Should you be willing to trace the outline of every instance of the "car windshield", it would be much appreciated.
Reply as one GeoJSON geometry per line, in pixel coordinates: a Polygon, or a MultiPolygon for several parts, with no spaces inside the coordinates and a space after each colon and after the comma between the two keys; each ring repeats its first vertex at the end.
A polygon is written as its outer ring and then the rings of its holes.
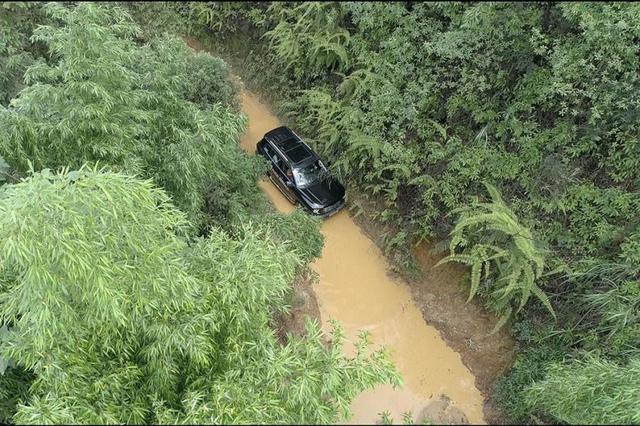
{"type": "Polygon", "coordinates": [[[293,169],[294,178],[298,186],[302,188],[305,188],[311,185],[315,182],[320,179],[323,171],[322,165],[317,161],[309,165],[293,169]]]}

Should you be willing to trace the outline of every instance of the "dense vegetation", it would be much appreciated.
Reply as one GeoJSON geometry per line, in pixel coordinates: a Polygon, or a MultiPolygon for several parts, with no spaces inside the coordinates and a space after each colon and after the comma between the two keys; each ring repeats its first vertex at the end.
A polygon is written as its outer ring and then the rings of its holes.
{"type": "Polygon", "coordinates": [[[379,207],[372,217],[387,226],[389,249],[407,253],[410,245],[423,239],[450,239],[451,259],[471,264],[471,295],[477,294],[505,320],[514,312],[508,325],[523,347],[515,365],[496,390],[513,421],[539,421],[640,423],[640,399],[637,389],[640,354],[640,49],[640,6],[630,3],[500,3],[334,2],[192,3],[182,10],[193,32],[209,38],[211,46],[236,59],[245,78],[271,92],[278,107],[357,192],[366,195],[379,207]],[[484,182],[495,188],[488,199],[484,182]]]}
{"type": "MultiPolygon", "coordinates": [[[[371,217],[385,226],[387,246],[410,266],[409,246],[423,239],[445,240],[450,260],[470,265],[470,297],[479,296],[522,343],[518,360],[496,390],[511,420],[581,423],[640,423],[640,193],[640,7],[630,3],[370,3],[366,2],[134,4],[114,6],[7,3],[0,5],[0,163],[0,310],[0,415],[4,422],[331,422],[357,390],[372,383],[364,371],[390,381],[386,359],[378,354],[351,360],[340,357],[338,344],[326,350],[313,326],[308,337],[277,345],[268,320],[286,306],[287,287],[295,271],[319,254],[321,242],[316,223],[303,214],[285,218],[269,211],[254,184],[264,165],[240,153],[235,142],[245,123],[236,110],[225,63],[206,54],[193,54],[175,34],[187,30],[211,41],[211,46],[241,62],[243,76],[273,94],[278,108],[351,185],[378,207],[371,217]]],[[[351,199],[354,211],[366,200],[351,199]]]]}
{"type": "Polygon", "coordinates": [[[224,62],[205,53],[195,54],[178,36],[163,33],[161,26],[140,28],[131,17],[140,10],[93,3],[3,3],[0,7],[0,333],[0,422],[37,424],[160,423],[332,423],[348,413],[349,402],[359,392],[379,382],[400,383],[384,350],[371,351],[364,334],[353,359],[341,354],[342,336],[337,324],[328,344],[317,324],[309,322],[305,336],[277,340],[273,320],[288,309],[293,278],[322,251],[319,223],[300,211],[284,217],[272,211],[254,182],[266,171],[263,163],[242,153],[237,143],[247,121],[236,110],[235,93],[224,62]]]}

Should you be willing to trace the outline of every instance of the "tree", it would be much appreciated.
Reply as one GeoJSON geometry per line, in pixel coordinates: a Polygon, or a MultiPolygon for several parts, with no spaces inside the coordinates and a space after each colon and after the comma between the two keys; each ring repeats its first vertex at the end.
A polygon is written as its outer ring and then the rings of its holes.
{"type": "Polygon", "coordinates": [[[300,259],[286,242],[277,244],[247,223],[239,240],[213,228],[209,236],[190,242],[183,236],[187,219],[151,181],[85,167],[77,171],[54,173],[46,169],[17,184],[3,186],[0,198],[0,322],[9,328],[0,335],[0,356],[11,363],[0,382],[0,395],[20,395],[14,414],[4,419],[22,423],[332,423],[338,419],[338,411],[347,413],[349,402],[358,392],[380,382],[399,383],[385,351],[368,352],[366,336],[361,339],[357,356],[352,360],[341,354],[341,334],[336,328],[331,345],[326,346],[316,324],[308,325],[308,336],[280,345],[268,324],[272,313],[286,309],[284,297],[300,259]],[[24,374],[20,381],[5,379],[18,371],[24,374]]]}
{"type": "Polygon", "coordinates": [[[78,167],[85,161],[101,161],[108,164],[120,165],[127,161],[144,133],[144,124],[150,120],[150,114],[141,108],[142,99],[153,94],[138,87],[137,74],[133,71],[136,47],[132,40],[138,29],[122,9],[101,7],[88,3],[71,8],[51,2],[45,9],[53,21],[51,25],[41,26],[34,30],[33,39],[47,45],[51,61],[36,63],[28,68],[25,75],[27,85],[9,109],[2,114],[2,125],[6,128],[1,145],[4,157],[10,164],[26,171],[30,160],[37,170],[47,166],[59,167],[66,166],[78,167]]]}
{"type": "Polygon", "coordinates": [[[274,2],[267,13],[277,15],[278,19],[276,27],[264,33],[269,39],[275,54],[281,58],[284,62],[285,69],[292,68],[297,77],[318,74],[328,70],[344,71],[349,65],[349,58],[346,46],[348,45],[350,37],[349,32],[340,26],[343,12],[341,7],[338,3],[326,2],[304,2],[294,7],[280,5],[274,2]]]}
{"type": "MultiPolygon", "coordinates": [[[[454,247],[472,268],[472,295],[480,292],[489,306],[503,314],[500,325],[534,295],[548,305],[542,288],[554,290],[553,307],[560,319],[552,323],[533,303],[523,307],[513,330],[523,349],[500,395],[517,422],[529,422],[525,388],[542,377],[545,367],[564,358],[581,360],[585,351],[614,364],[621,373],[638,353],[638,247],[637,230],[640,213],[640,128],[640,6],[632,3],[520,3],[338,2],[329,4],[305,2],[301,4],[251,5],[232,18],[204,2],[198,8],[215,34],[209,41],[228,51],[238,51],[244,79],[280,95],[275,107],[286,114],[306,139],[341,171],[345,180],[376,207],[369,218],[379,223],[385,245],[405,250],[417,241],[443,239],[455,227],[454,209],[468,208],[469,217],[483,216],[487,219],[457,228],[468,243],[454,247]],[[498,204],[483,209],[468,200],[481,194],[483,180],[498,184],[513,216],[499,213],[498,204]],[[229,38],[229,22],[242,22],[229,38]],[[544,273],[544,268],[566,271],[566,275],[544,273]],[[535,236],[535,244],[517,237],[535,236]],[[331,51],[312,48],[332,45],[331,51]]],[[[571,414],[575,420],[588,418],[589,401],[582,401],[571,414]]],[[[545,419],[552,417],[545,404],[537,407],[545,419]]],[[[549,387],[562,384],[558,381],[549,381],[549,387]]],[[[554,398],[562,395],[549,388],[554,398]]]]}
{"type": "Polygon", "coordinates": [[[26,68],[34,62],[42,53],[39,48],[29,41],[29,37],[36,26],[43,23],[43,15],[41,5],[35,2],[3,2],[0,8],[0,105],[7,105],[12,98],[18,93],[23,86],[23,79],[26,68]]]}
{"type": "MultiPolygon", "coordinates": [[[[172,196],[175,204],[198,226],[204,222],[205,193],[209,188],[224,189],[220,195],[239,207],[255,190],[253,183],[262,170],[257,161],[249,159],[240,152],[236,142],[245,125],[244,119],[231,108],[235,94],[222,61],[203,53],[197,55],[178,37],[168,35],[141,46],[134,42],[140,30],[125,10],[114,6],[82,3],[72,7],[51,3],[44,7],[53,22],[35,29],[33,38],[48,47],[51,60],[31,65],[26,72],[27,85],[8,109],[0,110],[0,154],[14,168],[24,173],[31,167],[38,170],[44,167],[78,167],[86,162],[99,162],[119,170],[151,178],[172,196]],[[202,84],[203,73],[210,91],[194,93],[202,84]]],[[[212,212],[226,217],[229,211],[212,212]]],[[[244,207],[252,206],[248,200],[244,207]]]]}

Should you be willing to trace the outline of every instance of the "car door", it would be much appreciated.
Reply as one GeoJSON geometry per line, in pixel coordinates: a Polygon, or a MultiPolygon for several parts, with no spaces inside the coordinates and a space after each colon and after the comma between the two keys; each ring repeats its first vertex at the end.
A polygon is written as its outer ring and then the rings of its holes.
{"type": "Polygon", "coordinates": [[[291,170],[282,157],[269,146],[265,144],[264,150],[271,160],[272,168],[269,172],[269,176],[272,181],[289,201],[295,204],[297,200],[295,193],[291,187],[287,186],[287,182],[294,184],[293,177],[289,178],[287,175],[287,171],[291,172],[291,170]]]}
{"type": "Polygon", "coordinates": [[[280,188],[282,189],[283,193],[287,199],[294,204],[296,204],[297,200],[296,194],[294,190],[295,186],[295,182],[293,176],[292,170],[286,163],[282,163],[282,167],[280,171],[280,188]]]}

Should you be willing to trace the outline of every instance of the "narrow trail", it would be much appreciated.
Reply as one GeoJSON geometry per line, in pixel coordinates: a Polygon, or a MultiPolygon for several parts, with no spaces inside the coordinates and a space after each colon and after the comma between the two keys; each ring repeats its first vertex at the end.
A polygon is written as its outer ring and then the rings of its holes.
{"type": "MultiPolygon", "coordinates": [[[[434,327],[427,325],[420,310],[413,301],[409,287],[404,281],[389,274],[389,264],[378,248],[353,221],[347,211],[343,210],[323,223],[322,230],[325,240],[322,256],[311,265],[321,278],[314,288],[320,309],[323,329],[329,331],[328,319],[339,320],[349,340],[355,340],[359,330],[369,330],[375,345],[384,344],[390,351],[392,358],[403,376],[404,388],[395,390],[388,386],[381,386],[361,394],[352,403],[353,416],[348,423],[358,424],[379,422],[381,411],[389,410],[396,423],[401,422],[403,412],[412,411],[417,421],[425,414],[436,422],[469,423],[484,423],[482,394],[475,385],[475,377],[463,363],[460,355],[448,346],[434,327]]],[[[241,140],[242,148],[250,154],[254,153],[256,143],[265,133],[281,124],[268,107],[249,91],[241,90],[242,109],[249,119],[248,128],[241,140]]],[[[286,213],[294,208],[269,181],[258,183],[279,211],[286,213]]],[[[350,354],[354,347],[347,346],[344,350],[350,354]]]]}

